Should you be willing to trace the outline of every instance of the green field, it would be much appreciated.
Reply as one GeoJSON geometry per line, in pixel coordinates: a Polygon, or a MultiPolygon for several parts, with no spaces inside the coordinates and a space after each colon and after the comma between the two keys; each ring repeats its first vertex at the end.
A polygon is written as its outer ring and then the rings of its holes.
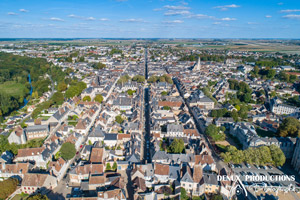
{"type": "Polygon", "coordinates": [[[21,93],[23,97],[24,96],[25,86],[24,84],[13,82],[15,81],[8,81],[1,84],[0,85],[0,89],[1,93],[5,93],[12,96],[20,96],[21,93]]]}

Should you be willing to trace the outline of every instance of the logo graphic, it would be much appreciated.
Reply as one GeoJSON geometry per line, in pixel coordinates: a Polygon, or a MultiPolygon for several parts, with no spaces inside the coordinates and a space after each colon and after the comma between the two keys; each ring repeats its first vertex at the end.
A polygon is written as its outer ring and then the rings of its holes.
{"type": "Polygon", "coordinates": [[[244,194],[247,198],[248,193],[247,195],[247,191],[244,185],[240,179],[239,176],[236,176],[235,180],[232,187],[230,191],[230,195],[234,195],[234,194],[238,195],[242,195],[244,192],[244,194]]]}
{"type": "Polygon", "coordinates": [[[235,176],[219,176],[217,177],[218,181],[232,181],[233,183],[229,193],[230,193],[230,196],[234,196],[236,193],[236,195],[240,195],[244,194],[246,196],[248,195],[247,191],[239,176],[233,175],[235,176]]]}

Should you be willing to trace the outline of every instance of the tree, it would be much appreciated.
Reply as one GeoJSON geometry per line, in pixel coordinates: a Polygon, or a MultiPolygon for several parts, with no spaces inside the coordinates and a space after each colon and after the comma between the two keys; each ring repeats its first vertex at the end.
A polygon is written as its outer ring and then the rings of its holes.
{"type": "Polygon", "coordinates": [[[270,94],[271,99],[272,98],[276,96],[276,91],[272,91],[270,94]]]}
{"type": "Polygon", "coordinates": [[[57,87],[59,92],[65,91],[67,88],[67,84],[64,82],[60,82],[57,87]]]}
{"type": "Polygon", "coordinates": [[[170,110],[172,108],[168,106],[163,106],[163,110],[170,110]]]}
{"type": "Polygon", "coordinates": [[[161,95],[164,96],[168,95],[168,92],[167,91],[163,91],[162,90],[161,95]]]}
{"type": "Polygon", "coordinates": [[[220,131],[220,128],[213,124],[210,124],[205,130],[205,134],[209,136],[215,141],[221,141],[225,140],[225,136],[226,138],[225,134],[220,131]]]}
{"type": "Polygon", "coordinates": [[[255,66],[253,70],[254,74],[257,76],[259,72],[259,67],[257,66],[255,66]]]}
{"type": "Polygon", "coordinates": [[[296,119],[291,117],[286,117],[288,118],[285,118],[278,129],[277,134],[282,137],[300,137],[300,124],[299,120],[296,119]]]}
{"type": "Polygon", "coordinates": [[[39,91],[34,91],[32,94],[32,98],[35,99],[37,99],[39,97],[38,92],[39,91]]]}
{"type": "Polygon", "coordinates": [[[110,171],[112,169],[110,163],[107,163],[106,166],[106,171],[110,171]]]}
{"type": "Polygon", "coordinates": [[[212,200],[223,200],[223,199],[222,195],[218,194],[214,194],[211,199],[212,200]]]}
{"type": "Polygon", "coordinates": [[[139,83],[143,83],[145,81],[145,77],[140,75],[137,75],[133,77],[132,80],[133,81],[135,81],[139,83]]]}
{"type": "Polygon", "coordinates": [[[98,63],[93,63],[91,66],[95,69],[101,69],[106,68],[106,65],[100,62],[98,63]]]}
{"type": "Polygon", "coordinates": [[[272,79],[273,79],[276,74],[276,71],[273,69],[269,69],[267,73],[267,78],[272,79]]]}
{"type": "Polygon", "coordinates": [[[64,96],[61,92],[57,92],[55,93],[54,93],[51,99],[55,105],[59,105],[63,104],[64,100],[64,96]]]}
{"type": "Polygon", "coordinates": [[[14,192],[17,188],[17,186],[19,182],[17,179],[13,178],[9,178],[9,179],[4,180],[0,182],[0,199],[5,199],[14,192]]]}
{"type": "Polygon", "coordinates": [[[189,198],[185,189],[183,188],[181,188],[180,192],[181,190],[181,192],[180,196],[182,200],[188,200],[189,198]]]}
{"type": "Polygon", "coordinates": [[[94,101],[101,103],[102,103],[103,99],[103,96],[101,94],[97,94],[99,95],[96,95],[94,101]]]}
{"type": "Polygon", "coordinates": [[[128,91],[127,89],[127,94],[131,96],[136,92],[130,89],[128,91]]]}
{"type": "Polygon", "coordinates": [[[65,160],[69,160],[73,158],[75,156],[76,152],[75,145],[73,143],[67,142],[63,144],[60,150],[60,154],[63,159],[65,160]]]}
{"type": "Polygon", "coordinates": [[[28,200],[49,200],[47,196],[45,195],[40,194],[36,194],[36,195],[31,196],[26,199],[28,200]]]}
{"type": "Polygon", "coordinates": [[[120,124],[122,124],[124,120],[123,121],[122,117],[119,115],[115,117],[115,121],[120,124]]]}
{"type": "Polygon", "coordinates": [[[83,101],[91,101],[91,97],[89,96],[85,96],[83,99],[83,101]]]}
{"type": "Polygon", "coordinates": [[[115,163],[114,161],[112,168],[112,170],[116,171],[118,166],[117,165],[116,161],[115,163]]]}
{"type": "Polygon", "coordinates": [[[169,153],[182,153],[184,150],[185,149],[184,142],[182,139],[179,139],[175,138],[169,147],[168,150],[169,153]]]}
{"type": "Polygon", "coordinates": [[[285,163],[286,159],[285,155],[284,154],[280,148],[278,146],[274,145],[270,145],[270,151],[273,162],[274,165],[277,166],[281,166],[285,163]]]}

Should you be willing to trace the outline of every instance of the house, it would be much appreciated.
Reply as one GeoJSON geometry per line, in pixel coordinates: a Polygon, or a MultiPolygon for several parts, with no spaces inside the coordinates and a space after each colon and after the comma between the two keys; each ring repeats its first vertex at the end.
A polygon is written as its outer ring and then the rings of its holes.
{"type": "Polygon", "coordinates": [[[87,117],[83,119],[82,118],[78,120],[78,122],[76,126],[75,127],[74,131],[83,135],[84,135],[88,134],[90,126],[91,126],[91,121],[89,117],[87,117]]]}
{"type": "Polygon", "coordinates": [[[92,143],[90,144],[94,144],[96,142],[102,142],[104,140],[105,134],[105,133],[99,125],[88,135],[88,141],[92,143]]]}
{"type": "Polygon", "coordinates": [[[98,192],[98,200],[126,200],[126,195],[124,190],[122,189],[117,188],[117,189],[102,191],[98,192]]]}
{"type": "Polygon", "coordinates": [[[52,162],[51,161],[49,165],[51,174],[55,176],[59,182],[61,180],[66,172],[68,167],[68,163],[62,158],[60,158],[56,161],[52,162]]]}
{"type": "Polygon", "coordinates": [[[119,97],[113,101],[113,105],[112,108],[114,109],[123,110],[127,111],[125,110],[131,110],[133,104],[132,103],[132,99],[128,97],[119,97]]]}
{"type": "Polygon", "coordinates": [[[38,139],[47,137],[49,133],[49,129],[48,125],[36,125],[34,126],[28,126],[25,130],[27,140],[38,139]]]}
{"type": "Polygon", "coordinates": [[[215,122],[216,126],[221,127],[219,126],[224,126],[226,127],[234,123],[234,122],[233,118],[229,117],[220,117],[216,119],[215,122]]]}
{"type": "Polygon", "coordinates": [[[18,163],[10,164],[2,163],[0,166],[0,177],[3,179],[12,178],[16,178],[20,181],[23,179],[25,174],[30,171],[33,167],[33,165],[27,162],[25,163],[18,163]]]}
{"type": "Polygon", "coordinates": [[[11,163],[12,159],[13,161],[14,154],[9,151],[6,151],[2,153],[0,157],[0,163],[11,163]]]}
{"type": "Polygon", "coordinates": [[[48,120],[49,125],[50,124],[54,124],[55,125],[60,124],[64,121],[65,121],[70,110],[67,106],[59,108],[48,120]]]}
{"type": "Polygon", "coordinates": [[[81,183],[82,180],[88,180],[91,173],[92,174],[103,174],[104,170],[104,165],[102,164],[93,164],[93,163],[91,164],[79,165],[75,168],[73,169],[69,172],[70,182],[77,184],[81,183]]]}
{"type": "Polygon", "coordinates": [[[44,145],[43,147],[33,148],[18,149],[18,151],[17,155],[14,160],[14,162],[18,162],[33,161],[37,162],[41,160],[42,160],[42,153],[45,149],[44,145]]]}
{"type": "Polygon", "coordinates": [[[107,146],[112,147],[116,145],[118,140],[118,138],[117,140],[118,134],[110,133],[106,133],[104,139],[104,144],[107,146]]]}
{"type": "Polygon", "coordinates": [[[157,178],[158,182],[163,183],[167,183],[169,179],[169,171],[170,169],[168,164],[163,164],[155,163],[154,166],[154,176],[157,178]]]}
{"type": "Polygon", "coordinates": [[[24,176],[23,181],[22,181],[20,190],[24,193],[27,194],[32,194],[36,192],[39,192],[43,194],[44,191],[45,193],[47,189],[50,190],[51,190],[57,186],[57,180],[55,177],[48,174],[30,173],[26,173],[24,176]]]}
{"type": "Polygon", "coordinates": [[[27,140],[26,137],[24,129],[20,126],[17,126],[11,133],[8,138],[9,143],[12,144],[12,143],[19,144],[25,144],[27,140]]]}
{"type": "Polygon", "coordinates": [[[184,129],[182,125],[180,124],[168,124],[167,127],[166,137],[183,137],[184,135],[184,131],[183,131],[184,129]]]}
{"type": "Polygon", "coordinates": [[[91,151],[90,159],[89,159],[91,163],[103,163],[105,156],[105,152],[104,148],[98,148],[94,147],[93,149],[92,147],[92,153],[91,151]]]}

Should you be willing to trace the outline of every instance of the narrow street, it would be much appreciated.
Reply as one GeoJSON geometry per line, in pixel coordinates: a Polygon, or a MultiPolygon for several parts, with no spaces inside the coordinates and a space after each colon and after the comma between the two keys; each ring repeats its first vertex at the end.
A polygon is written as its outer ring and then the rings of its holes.
{"type": "MultiPolygon", "coordinates": [[[[143,146],[144,144],[144,150],[143,163],[150,163],[152,162],[151,155],[150,146],[151,148],[150,141],[150,107],[149,103],[150,99],[149,86],[145,85],[144,99],[145,105],[144,104],[145,112],[144,110],[145,118],[145,124],[144,137],[144,141],[143,146]]],[[[148,74],[148,64],[147,57],[148,55],[147,48],[145,48],[145,74],[146,84],[147,84],[148,74]]]]}

